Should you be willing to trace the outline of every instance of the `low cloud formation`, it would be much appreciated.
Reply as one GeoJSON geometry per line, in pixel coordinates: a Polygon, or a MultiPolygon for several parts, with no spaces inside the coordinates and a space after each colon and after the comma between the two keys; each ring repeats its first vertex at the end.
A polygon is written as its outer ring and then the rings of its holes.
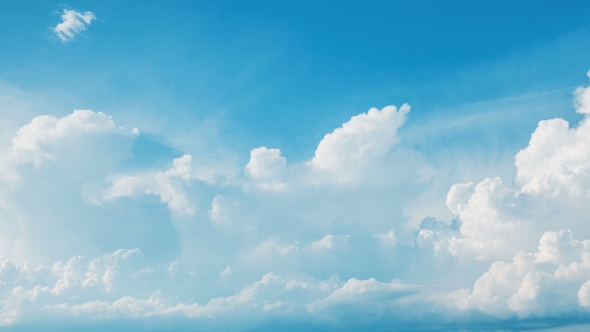
{"type": "Polygon", "coordinates": [[[139,318],[163,323],[169,318],[192,327],[243,330],[300,322],[297,328],[318,330],[421,329],[433,328],[455,330],[473,326],[494,329],[530,329],[558,326],[564,322],[590,322],[590,230],[586,224],[590,208],[590,159],[588,106],[589,87],[577,91],[577,111],[585,117],[576,128],[562,119],[541,120],[527,145],[515,157],[515,179],[492,177],[451,185],[446,197],[438,197],[455,219],[443,221],[425,214],[419,226],[409,226],[403,209],[433,186],[433,177],[442,176],[420,153],[404,146],[400,130],[409,114],[409,106],[375,108],[354,117],[324,137],[308,160],[291,164],[279,148],[259,147],[250,150],[248,163],[223,165],[224,169],[237,169],[236,173],[207,171],[198,150],[166,159],[167,164],[133,164],[140,130],[121,128],[107,114],[80,109],[65,117],[39,116],[16,132],[10,150],[0,157],[0,324],[26,324],[32,318],[104,322],[139,318]]]}
{"type": "Polygon", "coordinates": [[[355,116],[331,133],[325,135],[318,145],[313,157],[307,164],[315,171],[324,172],[326,176],[330,176],[341,182],[353,181],[358,175],[359,169],[369,164],[374,160],[387,153],[398,143],[397,130],[404,124],[411,106],[403,104],[398,111],[395,106],[388,106],[380,110],[373,108],[366,113],[355,116]]]}
{"type": "Polygon", "coordinates": [[[534,253],[520,252],[515,255],[510,263],[502,261],[493,263],[487,272],[482,275],[475,283],[472,291],[457,291],[457,303],[462,310],[476,309],[493,316],[501,318],[525,318],[536,317],[541,318],[571,316],[586,316],[590,305],[589,301],[590,267],[590,240],[579,241],[574,239],[571,230],[561,230],[557,232],[546,232],[539,241],[538,251],[534,253]]]}
{"type": "Polygon", "coordinates": [[[97,20],[95,16],[92,12],[88,11],[82,13],[72,9],[64,9],[61,16],[62,22],[56,25],[53,31],[62,42],[68,42],[74,39],[78,35],[79,35],[88,28],[93,20],[97,20]]]}

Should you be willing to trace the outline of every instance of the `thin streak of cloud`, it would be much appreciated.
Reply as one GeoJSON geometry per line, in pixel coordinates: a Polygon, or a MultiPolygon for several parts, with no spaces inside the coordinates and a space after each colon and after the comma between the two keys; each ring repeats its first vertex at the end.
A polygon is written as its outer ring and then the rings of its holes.
{"type": "Polygon", "coordinates": [[[86,30],[89,25],[91,24],[92,20],[96,20],[96,16],[92,12],[88,11],[81,13],[75,10],[68,9],[64,9],[61,17],[63,21],[57,25],[53,30],[58,37],[62,42],[68,42],[74,39],[78,35],[82,32],[86,30]]]}

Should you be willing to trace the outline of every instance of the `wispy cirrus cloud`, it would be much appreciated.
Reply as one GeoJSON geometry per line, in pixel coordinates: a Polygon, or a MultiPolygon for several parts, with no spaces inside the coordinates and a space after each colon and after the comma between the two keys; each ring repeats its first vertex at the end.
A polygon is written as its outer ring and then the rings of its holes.
{"type": "Polygon", "coordinates": [[[88,11],[82,13],[75,10],[69,9],[64,9],[61,18],[62,18],[62,22],[56,25],[53,30],[54,32],[62,42],[68,42],[72,40],[89,26],[93,20],[96,20],[96,16],[92,12],[88,11]]]}

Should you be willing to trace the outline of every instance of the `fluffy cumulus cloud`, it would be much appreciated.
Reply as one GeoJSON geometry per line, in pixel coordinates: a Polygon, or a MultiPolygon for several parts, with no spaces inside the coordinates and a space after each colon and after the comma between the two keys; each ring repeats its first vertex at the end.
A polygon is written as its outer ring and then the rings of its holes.
{"type": "Polygon", "coordinates": [[[398,109],[394,106],[387,106],[381,110],[373,108],[366,113],[355,116],[331,133],[325,135],[318,145],[313,157],[307,164],[314,170],[320,172],[339,181],[350,181],[355,179],[362,168],[370,165],[372,161],[386,154],[398,143],[397,129],[403,125],[410,109],[410,105],[404,104],[398,109]]]}
{"type": "Polygon", "coordinates": [[[399,146],[398,130],[404,125],[411,107],[405,103],[399,109],[395,106],[387,106],[382,109],[372,108],[367,112],[354,116],[340,127],[329,133],[319,142],[312,158],[302,163],[289,164],[279,148],[258,147],[250,151],[250,159],[244,170],[252,187],[261,190],[280,192],[287,192],[291,190],[300,190],[306,187],[321,187],[327,185],[378,185],[408,182],[418,182],[428,177],[429,167],[418,152],[399,146]]]}
{"type": "Polygon", "coordinates": [[[590,120],[588,116],[590,112],[590,88],[578,88],[575,93],[576,99],[577,112],[584,115],[584,118],[576,128],[571,128],[568,122],[562,119],[554,119],[541,121],[530,139],[529,146],[519,152],[516,157],[517,174],[516,180],[524,192],[537,193],[543,193],[555,196],[562,195],[588,197],[590,184],[590,120]]]}
{"type": "Polygon", "coordinates": [[[439,251],[463,258],[471,256],[481,260],[508,259],[517,247],[529,251],[532,247],[532,239],[541,235],[545,227],[570,227],[587,236],[584,218],[590,187],[589,177],[590,153],[589,137],[590,128],[586,110],[588,106],[588,88],[577,88],[576,93],[577,112],[585,115],[577,127],[570,127],[569,123],[562,119],[542,120],[532,135],[528,146],[515,155],[516,176],[513,183],[517,186],[507,187],[500,178],[488,178],[476,184],[471,182],[456,184],[449,191],[446,204],[462,224],[455,235],[446,229],[433,231],[429,230],[420,230],[418,240],[422,243],[432,243],[439,251]]]}
{"type": "Polygon", "coordinates": [[[89,11],[82,13],[72,9],[64,9],[61,16],[62,22],[56,25],[53,29],[53,31],[62,42],[68,42],[74,39],[78,35],[87,29],[91,22],[96,19],[95,15],[89,11]]]}
{"type": "Polygon", "coordinates": [[[286,158],[281,155],[281,151],[278,149],[269,149],[265,147],[260,147],[252,150],[250,154],[250,160],[246,166],[247,174],[251,177],[256,180],[258,186],[262,189],[278,190],[278,191],[286,189],[289,183],[281,182],[284,178],[286,171],[286,158]]]}
{"type": "Polygon", "coordinates": [[[462,310],[476,309],[493,316],[503,318],[516,317],[520,318],[543,317],[585,316],[588,312],[588,287],[590,275],[590,240],[579,241],[574,239],[571,230],[561,230],[557,232],[547,232],[541,237],[537,252],[518,252],[510,262],[499,261],[492,264],[487,272],[482,275],[475,283],[472,291],[463,292],[457,291],[457,303],[462,310]]]}
{"type": "Polygon", "coordinates": [[[132,143],[133,138],[140,132],[135,128],[129,131],[123,128],[118,128],[110,117],[100,112],[96,113],[90,110],[78,110],[67,116],[60,118],[49,116],[38,116],[18,131],[12,142],[12,150],[11,159],[19,163],[33,163],[37,169],[42,167],[44,163],[56,162],[63,163],[63,167],[79,172],[94,173],[96,169],[112,170],[114,165],[120,160],[126,158],[132,143]],[[128,138],[126,143],[117,141],[123,141],[128,138]]]}
{"type": "Polygon", "coordinates": [[[126,176],[116,179],[107,193],[103,198],[106,200],[114,200],[123,197],[134,197],[141,194],[145,194],[158,196],[161,202],[167,204],[171,211],[187,214],[191,215],[194,211],[184,193],[182,187],[182,183],[188,183],[196,177],[192,173],[192,155],[184,155],[184,156],[173,160],[173,167],[169,170],[144,177],[132,176],[126,176]]]}
{"type": "Polygon", "coordinates": [[[249,161],[241,165],[225,164],[220,168],[239,170],[232,173],[207,170],[197,150],[166,161],[167,165],[135,164],[139,130],[119,127],[109,115],[84,109],[63,117],[39,116],[13,134],[12,148],[0,157],[0,324],[7,325],[31,324],[57,317],[69,323],[149,322],[150,326],[172,326],[192,330],[274,328],[292,323],[293,329],[333,330],[400,329],[525,329],[551,327],[567,322],[581,323],[590,321],[590,239],[587,222],[590,181],[588,88],[577,89],[577,111],[585,117],[575,128],[562,119],[541,121],[527,145],[515,157],[516,175],[514,179],[495,177],[452,185],[441,199],[455,219],[442,221],[425,214],[420,225],[412,228],[402,210],[432,185],[433,167],[420,153],[403,144],[403,127],[410,106],[375,108],[355,116],[319,141],[314,154],[301,163],[289,163],[279,148],[258,147],[251,150],[249,161]]]}
{"type": "Polygon", "coordinates": [[[176,236],[173,227],[168,220],[166,208],[151,207],[146,209],[121,211],[118,202],[107,201],[102,198],[108,191],[108,176],[118,171],[133,155],[134,143],[139,134],[137,129],[126,129],[116,125],[113,119],[103,113],[86,110],[79,110],[60,118],[49,116],[39,116],[16,132],[10,151],[0,159],[2,173],[0,191],[0,232],[2,256],[18,262],[24,262],[49,264],[59,259],[67,259],[75,255],[97,253],[124,247],[132,248],[158,234],[166,234],[172,241],[176,236]],[[164,220],[148,223],[151,214],[164,220]],[[139,225],[143,225],[141,235],[131,231],[139,225]]]}

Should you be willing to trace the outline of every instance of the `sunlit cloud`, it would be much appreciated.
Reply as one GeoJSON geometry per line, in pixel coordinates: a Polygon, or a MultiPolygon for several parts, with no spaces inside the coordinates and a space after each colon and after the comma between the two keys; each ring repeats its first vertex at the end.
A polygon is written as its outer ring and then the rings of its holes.
{"type": "Polygon", "coordinates": [[[63,21],[57,25],[53,30],[54,32],[62,42],[68,42],[72,40],[88,28],[93,20],[97,20],[95,16],[92,12],[88,11],[82,13],[75,10],[69,9],[64,9],[61,17],[63,21]]]}

